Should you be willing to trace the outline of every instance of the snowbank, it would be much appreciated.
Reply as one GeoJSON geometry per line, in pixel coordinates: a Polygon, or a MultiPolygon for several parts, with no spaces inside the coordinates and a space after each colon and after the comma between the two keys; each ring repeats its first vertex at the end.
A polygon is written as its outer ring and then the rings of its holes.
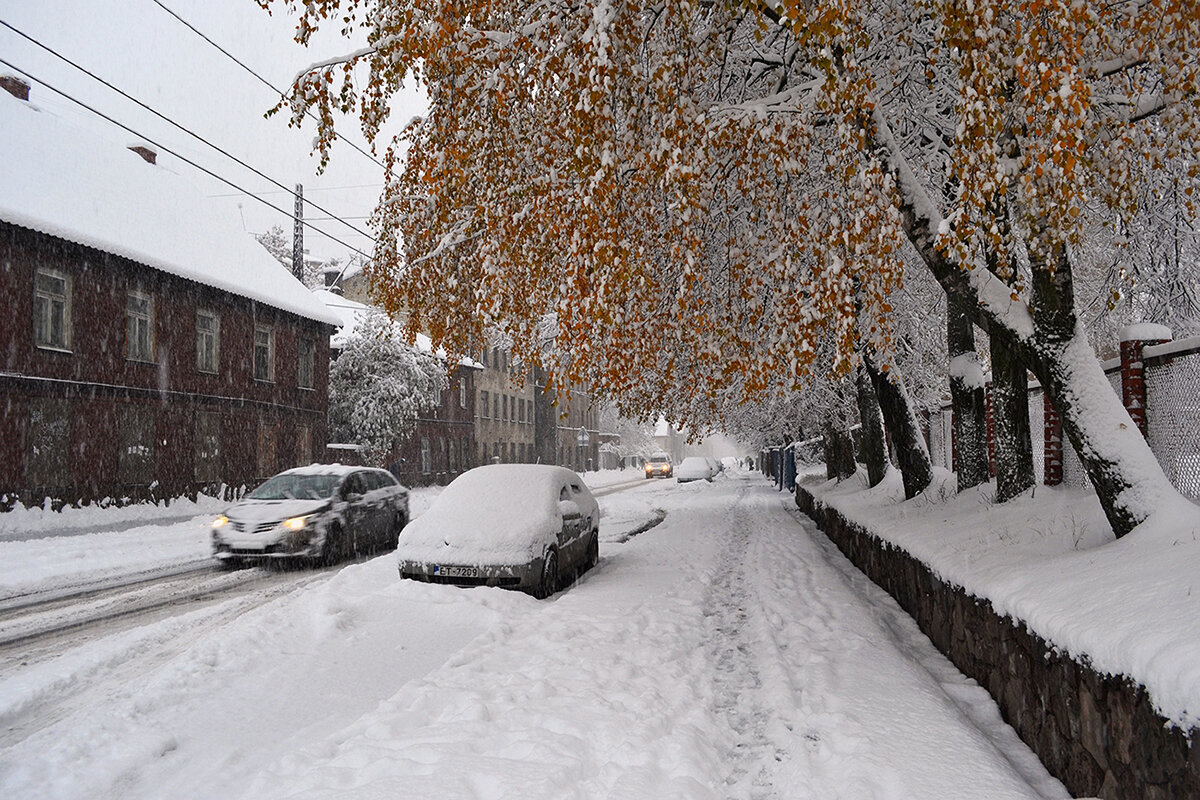
{"type": "Polygon", "coordinates": [[[993,502],[994,487],[980,487],[955,495],[953,477],[943,470],[928,491],[905,503],[899,473],[891,473],[881,485],[869,490],[860,476],[839,484],[810,477],[805,486],[821,501],[925,563],[942,580],[990,602],[998,613],[1023,621],[1033,633],[1103,674],[1127,676],[1145,687],[1160,714],[1183,729],[1200,725],[1200,616],[1196,612],[1200,586],[1200,509],[1185,501],[1163,506],[1145,523],[1120,540],[1114,540],[1095,495],[1090,491],[1044,486],[1000,506],[993,502]]]}

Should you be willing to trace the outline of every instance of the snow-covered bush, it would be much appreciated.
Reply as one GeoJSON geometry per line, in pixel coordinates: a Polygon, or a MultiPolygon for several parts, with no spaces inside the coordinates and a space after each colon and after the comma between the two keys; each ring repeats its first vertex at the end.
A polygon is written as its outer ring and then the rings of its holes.
{"type": "Polygon", "coordinates": [[[445,366],[440,359],[403,342],[390,320],[383,312],[372,310],[362,318],[354,333],[347,337],[341,353],[334,361],[330,368],[329,409],[331,440],[358,444],[367,463],[374,463],[391,450],[394,442],[411,431],[420,412],[436,406],[441,392],[447,385],[445,366]]]}

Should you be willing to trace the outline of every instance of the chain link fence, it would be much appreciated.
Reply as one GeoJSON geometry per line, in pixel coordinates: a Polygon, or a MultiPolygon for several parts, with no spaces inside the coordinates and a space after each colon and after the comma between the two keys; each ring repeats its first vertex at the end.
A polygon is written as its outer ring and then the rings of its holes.
{"type": "Polygon", "coordinates": [[[952,424],[953,416],[950,407],[942,407],[930,415],[929,424],[929,443],[931,460],[934,466],[939,466],[949,470],[953,470],[953,456],[952,445],[953,439],[952,424]]]}
{"type": "MultiPolygon", "coordinates": [[[[1181,493],[1194,500],[1200,500],[1200,338],[1161,346],[1156,349],[1170,351],[1146,357],[1144,377],[1147,397],[1147,439],[1166,475],[1181,493]]],[[[933,465],[953,469],[952,411],[948,405],[931,412],[928,419],[928,439],[933,465]]],[[[1039,485],[1044,481],[1045,453],[1045,435],[1043,390],[1035,385],[1029,392],[1029,412],[1034,471],[1039,485]]],[[[1073,447],[1064,435],[1062,459],[1063,465],[1063,486],[1088,487],[1089,480],[1073,447]]],[[[1115,395],[1120,399],[1122,394],[1120,367],[1107,365],[1106,376],[1115,395]]]]}
{"type": "Polygon", "coordinates": [[[1168,477],[1179,491],[1193,500],[1200,499],[1200,345],[1193,349],[1144,359],[1147,400],[1147,437],[1151,447],[1168,477]]]}

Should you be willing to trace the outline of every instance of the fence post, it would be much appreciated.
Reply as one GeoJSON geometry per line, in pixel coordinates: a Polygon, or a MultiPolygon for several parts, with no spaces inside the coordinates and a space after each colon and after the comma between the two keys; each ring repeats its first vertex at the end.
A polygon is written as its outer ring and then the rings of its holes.
{"type": "Polygon", "coordinates": [[[1063,446],[1061,418],[1051,402],[1048,392],[1043,391],[1044,449],[1044,485],[1053,486],[1061,484],[1063,479],[1063,446]]]}
{"type": "Polygon", "coordinates": [[[1144,437],[1147,437],[1146,393],[1142,355],[1145,346],[1171,341],[1174,333],[1168,327],[1152,323],[1140,323],[1123,328],[1120,334],[1121,379],[1123,404],[1144,437]]]}
{"type": "MultiPolygon", "coordinates": [[[[951,407],[950,441],[951,459],[951,470],[957,474],[959,461],[959,444],[957,440],[957,426],[954,422],[954,413],[951,407]]],[[[944,417],[945,411],[943,408],[943,430],[945,427],[944,417]]]]}
{"type": "Polygon", "coordinates": [[[994,418],[993,405],[993,391],[992,382],[990,377],[985,381],[986,434],[989,477],[996,477],[995,458],[994,418]]]}

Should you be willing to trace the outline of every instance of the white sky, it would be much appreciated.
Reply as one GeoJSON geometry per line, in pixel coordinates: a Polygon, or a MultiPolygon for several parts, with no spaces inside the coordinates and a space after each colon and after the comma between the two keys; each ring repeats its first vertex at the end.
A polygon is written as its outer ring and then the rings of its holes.
{"type": "MultiPolygon", "coordinates": [[[[0,0],[0,20],[60,53],[169,118],[224,149],[286,186],[303,183],[306,198],[364,230],[380,189],[383,169],[344,143],[336,145],[326,174],[317,177],[318,157],[308,154],[315,130],[311,123],[301,131],[287,127],[286,117],[262,118],[278,97],[265,86],[150,0],[0,0]]],[[[30,101],[120,143],[132,144],[137,138],[37,83],[47,82],[285,210],[282,215],[159,149],[159,163],[188,177],[203,193],[240,208],[247,231],[259,233],[278,223],[291,236],[291,196],[0,25],[0,57],[34,76],[30,101]]],[[[330,30],[308,50],[292,41],[295,19],[280,5],[269,15],[252,0],[160,0],[166,6],[276,86],[285,87],[298,70],[315,61],[363,45],[362,41],[349,42],[330,30]]],[[[317,219],[328,215],[308,205],[304,215],[318,227],[369,253],[368,239],[335,221],[317,219]]],[[[345,257],[349,248],[305,228],[305,245],[313,258],[345,257]]],[[[421,95],[412,87],[394,101],[394,130],[425,108],[421,95]]],[[[338,132],[368,150],[355,119],[345,117],[337,126],[338,132]]],[[[0,64],[0,74],[14,72],[0,64]]],[[[381,153],[388,139],[380,139],[381,153]]]]}

